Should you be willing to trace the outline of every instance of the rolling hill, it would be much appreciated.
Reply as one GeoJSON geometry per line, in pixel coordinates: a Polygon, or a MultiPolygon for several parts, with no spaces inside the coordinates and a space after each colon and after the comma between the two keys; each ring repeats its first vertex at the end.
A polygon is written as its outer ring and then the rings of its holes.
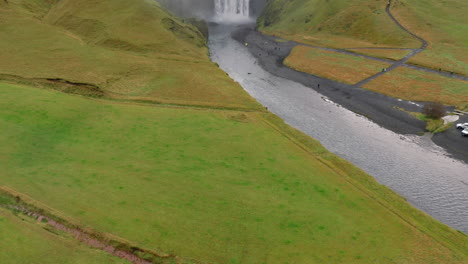
{"type": "Polygon", "coordinates": [[[196,28],[167,13],[153,0],[10,0],[0,4],[0,176],[0,231],[2,264],[31,263],[31,256],[61,250],[42,259],[48,263],[118,263],[122,262],[75,242],[69,234],[58,232],[44,223],[36,222],[13,210],[17,206],[29,206],[95,235],[105,241],[120,240],[131,250],[144,249],[166,258],[159,263],[228,263],[232,264],[283,263],[467,263],[468,237],[414,208],[404,199],[356,167],[326,150],[320,143],[292,128],[262,107],[210,60],[204,39],[196,28]]]}

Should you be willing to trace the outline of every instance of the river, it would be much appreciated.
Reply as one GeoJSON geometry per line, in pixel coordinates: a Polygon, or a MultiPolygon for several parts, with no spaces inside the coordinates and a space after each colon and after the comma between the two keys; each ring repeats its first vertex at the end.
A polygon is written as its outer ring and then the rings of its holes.
{"type": "Polygon", "coordinates": [[[248,93],[290,125],[318,140],[330,151],[349,161],[373,176],[381,183],[389,187],[404,197],[414,206],[427,213],[436,219],[456,229],[468,234],[468,165],[461,161],[448,157],[444,150],[425,137],[398,134],[377,125],[366,118],[358,115],[333,102],[314,90],[298,83],[272,75],[259,66],[255,57],[251,55],[246,47],[232,38],[231,33],[239,27],[236,25],[210,25],[210,34],[209,45],[212,59],[233,79],[239,83],[248,93]]]}

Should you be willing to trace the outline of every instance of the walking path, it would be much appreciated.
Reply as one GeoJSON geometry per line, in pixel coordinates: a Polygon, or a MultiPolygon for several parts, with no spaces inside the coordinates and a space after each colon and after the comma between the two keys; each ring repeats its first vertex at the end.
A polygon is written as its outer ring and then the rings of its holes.
{"type": "MultiPolygon", "coordinates": [[[[293,41],[288,41],[294,46],[303,46],[330,51],[332,51],[340,53],[364,58],[374,60],[391,64],[386,70],[378,73],[353,85],[355,87],[360,87],[366,83],[396,68],[401,66],[422,71],[428,72],[428,73],[441,75],[445,77],[463,80],[468,81],[468,77],[457,74],[440,71],[415,65],[405,63],[411,58],[425,50],[428,46],[428,42],[424,39],[418,36],[403,26],[393,15],[390,10],[393,0],[389,0],[389,1],[386,7],[386,12],[394,23],[400,28],[421,42],[420,48],[414,49],[409,48],[371,47],[363,47],[343,49],[339,49],[323,47],[313,45],[305,44],[293,41]],[[360,50],[358,49],[391,50],[408,50],[412,51],[402,59],[395,62],[394,60],[380,58],[368,55],[354,53],[350,50],[360,50]]],[[[280,38],[274,37],[278,40],[285,40],[280,38]]]]}
{"type": "MultiPolygon", "coordinates": [[[[405,64],[408,60],[426,49],[428,45],[428,42],[407,29],[394,17],[390,10],[392,2],[392,0],[389,0],[386,8],[386,12],[394,23],[400,28],[421,42],[421,47],[417,49],[414,49],[402,59],[398,61],[393,63],[389,68],[385,69],[385,71],[380,72],[374,75],[355,84],[354,86],[359,87],[363,85],[396,68],[405,64]]],[[[416,69],[419,69],[420,67],[415,66],[416,69]]],[[[456,77],[454,76],[448,76],[451,77],[456,77]]]]}
{"type": "MultiPolygon", "coordinates": [[[[331,51],[353,56],[360,57],[377,61],[388,63],[393,65],[398,64],[394,67],[389,67],[386,72],[376,74],[375,76],[371,76],[370,78],[374,77],[375,78],[399,66],[405,67],[427,72],[444,76],[450,78],[458,79],[468,81],[468,77],[463,76],[458,74],[453,74],[446,72],[439,71],[432,69],[406,63],[410,58],[425,50],[420,48],[416,49],[404,48],[372,48],[376,50],[383,49],[387,50],[391,49],[398,50],[411,50],[412,52],[407,55],[402,59],[398,61],[376,57],[368,55],[360,54],[353,52],[350,50],[367,49],[371,48],[353,48],[343,49],[330,48],[312,45],[297,42],[293,41],[288,41],[293,46],[303,46],[310,47],[323,50],[331,51]]],[[[286,40],[278,37],[275,37],[276,40],[286,40]]],[[[358,83],[354,85],[358,87],[358,84],[361,85],[363,84],[358,83]]],[[[360,82],[364,82],[364,80],[360,82]]]]}

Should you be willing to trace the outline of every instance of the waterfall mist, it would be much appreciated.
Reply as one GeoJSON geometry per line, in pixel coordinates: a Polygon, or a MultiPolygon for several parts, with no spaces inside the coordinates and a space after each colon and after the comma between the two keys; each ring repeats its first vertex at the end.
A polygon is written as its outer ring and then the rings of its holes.
{"type": "Polygon", "coordinates": [[[266,0],[155,0],[161,3],[164,7],[180,17],[188,18],[195,17],[209,21],[220,22],[232,22],[232,23],[250,21],[259,15],[265,4],[266,0]]]}
{"type": "Polygon", "coordinates": [[[219,22],[238,22],[249,21],[251,17],[250,10],[250,0],[214,0],[215,4],[215,12],[214,19],[219,22]]]}
{"type": "Polygon", "coordinates": [[[188,18],[194,17],[203,19],[208,20],[214,16],[214,0],[155,0],[161,3],[164,7],[173,13],[181,17],[188,18]]]}

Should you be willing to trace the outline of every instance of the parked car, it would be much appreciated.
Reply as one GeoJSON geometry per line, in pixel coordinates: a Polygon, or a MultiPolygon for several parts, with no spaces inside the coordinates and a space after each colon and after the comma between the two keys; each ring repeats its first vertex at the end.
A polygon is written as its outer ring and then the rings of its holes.
{"type": "Polygon", "coordinates": [[[459,129],[463,129],[468,128],[468,123],[458,123],[457,125],[456,123],[456,128],[459,129]]]}
{"type": "Polygon", "coordinates": [[[465,128],[465,129],[461,131],[462,136],[466,136],[464,137],[468,136],[468,128],[465,128]]]}

